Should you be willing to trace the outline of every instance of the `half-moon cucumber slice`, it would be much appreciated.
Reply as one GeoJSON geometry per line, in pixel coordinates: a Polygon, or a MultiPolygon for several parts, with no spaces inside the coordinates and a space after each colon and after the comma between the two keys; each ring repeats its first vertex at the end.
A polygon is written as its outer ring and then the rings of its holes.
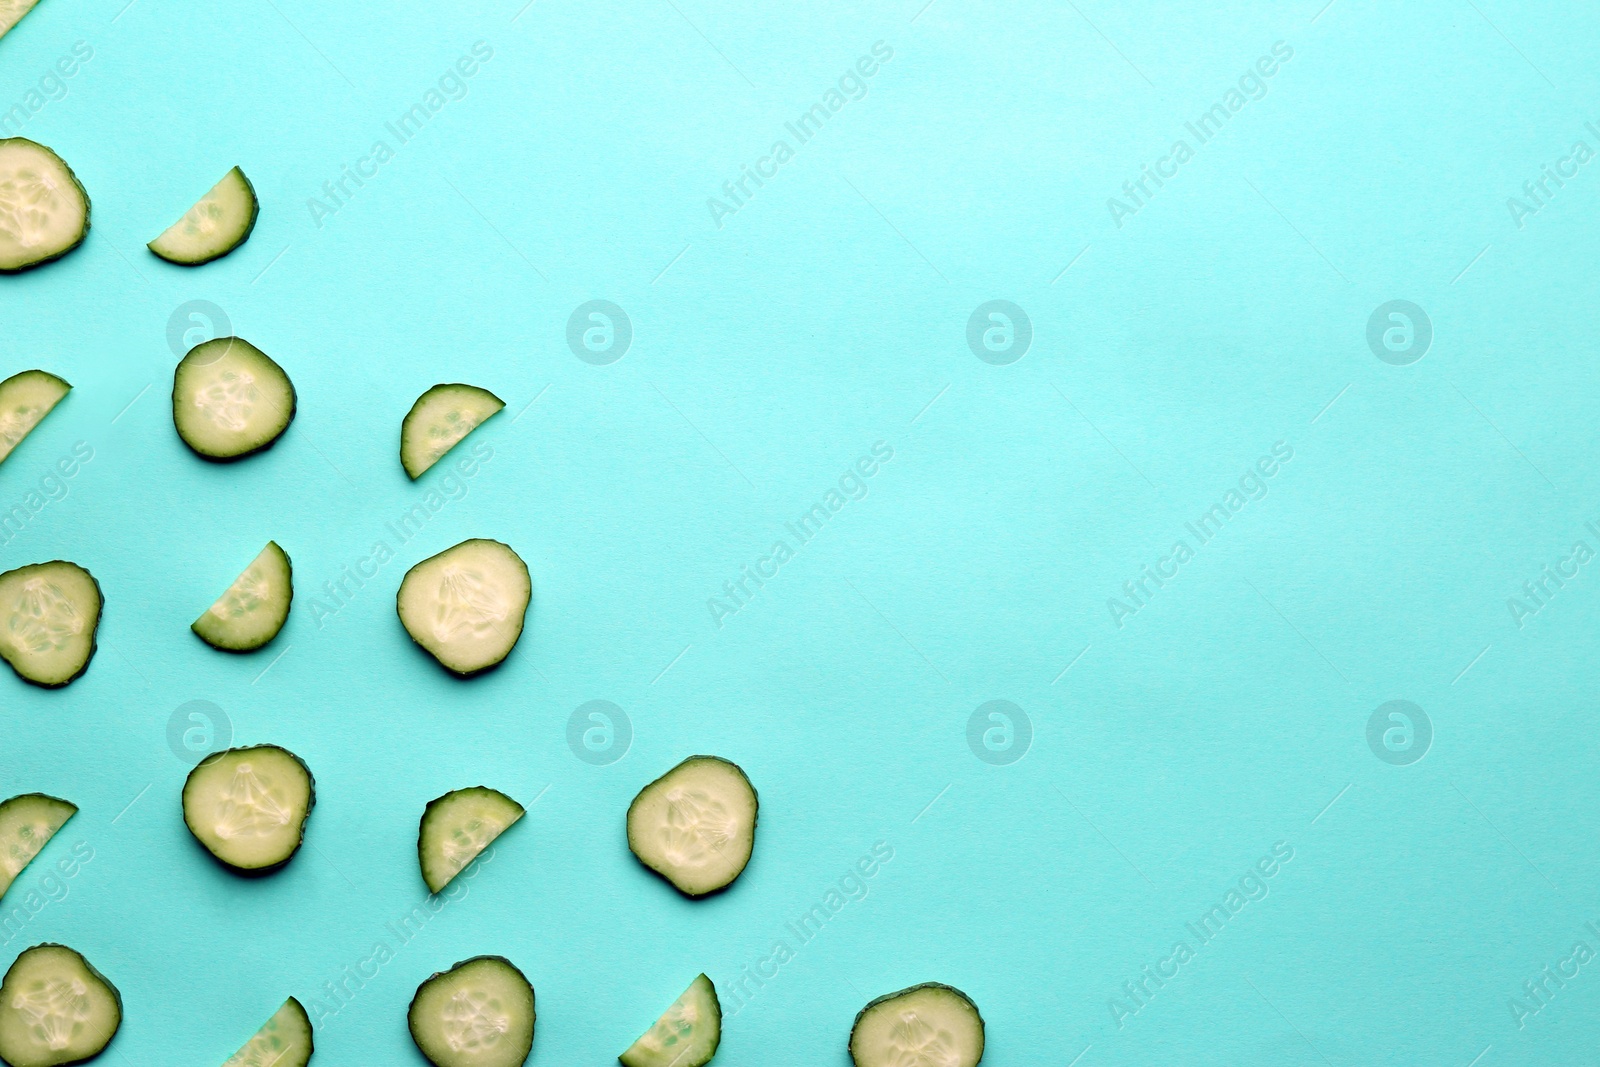
{"type": "Polygon", "coordinates": [[[418,851],[422,874],[431,893],[438,893],[502,833],[525,814],[523,806],[505,794],[490,788],[479,786],[452,791],[430,802],[422,817],[419,832],[418,851]]]}
{"type": "Polygon", "coordinates": [[[480,956],[456,964],[451,970],[434,974],[419,987],[408,1012],[409,1029],[420,1051],[436,1067],[520,1067],[531,1052],[536,1019],[534,990],[521,971],[502,956],[480,956]]]}
{"type": "Polygon", "coordinates": [[[42,794],[34,793],[11,797],[0,804],[0,898],[4,895],[17,876],[38,854],[59,829],[78,811],[77,806],[68,801],[42,794]]]}
{"type": "Polygon", "coordinates": [[[314,781],[308,767],[293,753],[274,745],[230,749],[206,758],[189,774],[182,795],[185,822],[194,837],[220,862],[239,873],[266,874],[286,864],[302,845],[305,824],[315,801],[314,781]]]}
{"type": "Polygon", "coordinates": [[[15,448],[71,390],[70,384],[57,376],[41,370],[27,370],[0,381],[0,462],[4,461],[15,448]]]}
{"type": "Polygon", "coordinates": [[[508,545],[488,539],[470,539],[415,565],[408,571],[397,593],[397,612],[412,639],[455,675],[468,676],[501,663],[519,640],[531,594],[531,579],[525,563],[508,545]]]}
{"type": "Polygon", "coordinates": [[[196,453],[206,459],[224,461],[240,458],[269,447],[287,428],[295,415],[297,398],[292,383],[279,365],[250,343],[234,336],[205,341],[190,351],[176,367],[172,398],[174,423],[181,438],[196,453]]]}
{"type": "Polygon", "coordinates": [[[413,480],[419,477],[479,425],[505,407],[504,402],[492,393],[475,386],[460,384],[440,384],[432,387],[419,397],[403,421],[400,453],[404,469],[413,480]]]}
{"type": "Polygon", "coordinates": [[[118,990],[79,953],[62,945],[46,943],[24,950],[0,982],[0,1059],[12,1067],[61,1067],[90,1060],[104,1050],[119,1029],[123,1015],[118,990]]]}
{"type": "Polygon", "coordinates": [[[36,6],[38,0],[0,0],[0,38],[4,37],[18,22],[36,6]]]}
{"type": "Polygon", "coordinates": [[[211,607],[192,624],[192,631],[213,647],[224,651],[245,652],[259,648],[271,641],[280,631],[288,616],[293,595],[291,562],[286,553],[274,542],[269,542],[246,569],[211,607]]]}
{"type": "Polygon", "coordinates": [[[59,560],[22,567],[0,574],[0,655],[22,679],[46,688],[62,687],[83,673],[95,653],[97,629],[103,603],[98,583],[88,571],[74,563],[59,560]]]}
{"type": "Polygon", "coordinates": [[[702,972],[644,1035],[618,1058],[625,1067],[702,1067],[712,1059],[720,1043],[721,1008],[713,983],[702,972]]]}
{"type": "Polygon", "coordinates": [[[305,1009],[297,999],[290,997],[241,1049],[226,1061],[223,1067],[305,1067],[314,1052],[313,1029],[305,1009]]]}
{"type": "Polygon", "coordinates": [[[633,801],[627,813],[627,836],[630,849],[641,862],[691,899],[726,889],[742,872],[752,855],[758,812],[758,796],[741,768],[732,762],[713,756],[692,756],[642,789],[633,801]]]}
{"type": "Polygon", "coordinates": [[[975,1067],[981,1060],[985,1045],[984,1022],[975,1004],[960,990],[936,982],[914,986],[873,1000],[858,1013],[850,1035],[849,1052],[856,1067],[899,1067],[906,1064],[938,1064],[942,1067],[975,1067]]]}
{"type": "MultiPolygon", "coordinates": [[[[90,199],[68,165],[52,150],[25,138],[0,139],[0,273],[22,271],[59,258],[82,243],[89,229],[90,199]]],[[[4,26],[6,3],[0,0],[0,26],[4,26]]]]}
{"type": "Polygon", "coordinates": [[[240,168],[234,167],[180,219],[146,246],[157,256],[175,264],[191,266],[200,265],[224,256],[244,243],[253,229],[258,213],[258,202],[253,187],[240,168]]]}

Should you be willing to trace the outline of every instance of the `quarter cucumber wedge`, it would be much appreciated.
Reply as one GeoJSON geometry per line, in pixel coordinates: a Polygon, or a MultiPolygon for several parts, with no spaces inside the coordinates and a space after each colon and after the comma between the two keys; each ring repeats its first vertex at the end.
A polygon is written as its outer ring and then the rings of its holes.
{"type": "Polygon", "coordinates": [[[70,384],[57,376],[41,370],[27,370],[0,381],[0,462],[4,461],[19,443],[30,433],[71,389],[70,384]]]}
{"type": "Polygon", "coordinates": [[[22,567],[0,574],[0,655],[22,679],[46,688],[62,687],[84,673],[95,652],[97,630],[103,602],[99,585],[88,571],[74,563],[59,560],[22,567]]]}
{"type": "Polygon", "coordinates": [[[121,998],[116,988],[79,953],[62,945],[46,943],[22,951],[0,984],[0,1059],[12,1067],[62,1067],[92,1059],[106,1049],[122,1022],[121,998]]]}
{"type": "Polygon", "coordinates": [[[180,219],[147,246],[155,255],[174,264],[190,266],[201,265],[226,255],[244,243],[253,229],[258,213],[258,201],[253,187],[240,168],[234,167],[180,219]]]}
{"type": "MultiPolygon", "coordinates": [[[[90,200],[69,166],[52,150],[25,138],[0,139],[0,273],[17,272],[57,259],[81,244],[89,230],[90,200]]],[[[0,0],[0,35],[6,28],[8,0],[0,0]]],[[[26,1],[13,20],[19,19],[32,5],[26,1]]]]}
{"type": "Polygon", "coordinates": [[[702,1067],[712,1059],[720,1043],[721,1008],[713,982],[702,972],[644,1035],[618,1057],[624,1067],[702,1067]]]}
{"type": "Polygon", "coordinates": [[[523,816],[525,811],[522,805],[499,791],[479,786],[453,791],[429,802],[421,819],[418,846],[419,860],[424,879],[431,893],[438,893],[504,831],[523,816]]]}
{"type": "Polygon", "coordinates": [[[403,466],[409,476],[414,480],[432,466],[479,425],[505,407],[504,402],[492,393],[475,386],[460,384],[440,384],[432,387],[419,397],[402,423],[400,453],[403,466]]]}
{"type": "Polygon", "coordinates": [[[4,895],[20,872],[33,860],[55,834],[79,809],[70,802],[42,794],[33,793],[11,797],[0,804],[0,898],[4,895]]]}
{"type": "Polygon", "coordinates": [[[38,0],[0,0],[0,38],[4,37],[18,22],[36,6],[38,0]]]}
{"type": "Polygon", "coordinates": [[[936,982],[914,986],[873,1000],[857,1016],[850,1035],[849,1052],[856,1067],[934,1067],[975,1067],[982,1058],[985,1043],[983,1019],[974,1003],[960,990],[936,982]]]}
{"type": "Polygon", "coordinates": [[[194,452],[206,459],[221,461],[234,460],[269,447],[287,428],[295,415],[297,398],[292,383],[279,365],[250,343],[234,336],[205,341],[190,351],[176,368],[172,396],[174,424],[181,438],[194,452]]]}
{"type": "Polygon", "coordinates": [[[241,1049],[226,1061],[223,1067],[305,1067],[314,1052],[313,1029],[305,1009],[297,999],[290,997],[241,1049]]]}
{"type": "Polygon", "coordinates": [[[525,1062],[531,1050],[536,1019],[534,990],[521,971],[501,956],[480,956],[456,964],[451,970],[434,974],[419,987],[408,1012],[409,1029],[420,1051],[436,1067],[518,1067],[525,1062]]]}
{"type": "Polygon", "coordinates": [[[459,676],[469,676],[504,661],[520,637],[531,596],[531,579],[525,563],[509,546],[491,539],[470,539],[414,565],[405,576],[397,594],[397,610],[401,621],[414,641],[430,653],[444,667],[459,676]]]}
{"type": "Polygon", "coordinates": [[[211,607],[192,624],[192,631],[212,647],[225,651],[248,652],[264,646],[279,633],[288,616],[293,595],[291,562],[286,553],[274,542],[269,542],[246,569],[211,607]]]}
{"type": "Polygon", "coordinates": [[[642,789],[629,807],[626,823],[629,847],[642,864],[663,877],[687,897],[698,898],[726,888],[742,873],[752,854],[758,811],[758,797],[745,774],[735,763],[713,756],[692,756],[642,789]]]}
{"type": "Polygon", "coordinates": [[[221,863],[239,873],[264,875],[285,865],[301,847],[306,822],[315,801],[314,781],[308,768],[297,756],[275,745],[231,749],[206,758],[190,773],[182,794],[184,821],[195,838],[221,863]]]}

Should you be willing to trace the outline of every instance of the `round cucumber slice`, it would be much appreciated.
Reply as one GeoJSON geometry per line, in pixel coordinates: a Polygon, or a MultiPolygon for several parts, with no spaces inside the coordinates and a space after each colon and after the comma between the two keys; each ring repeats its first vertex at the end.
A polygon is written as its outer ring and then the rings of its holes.
{"type": "Polygon", "coordinates": [[[313,1028],[305,1009],[297,999],[290,997],[241,1049],[226,1061],[223,1067],[305,1067],[314,1052],[313,1028]]]}
{"type": "Polygon", "coordinates": [[[284,866],[301,847],[306,822],[315,801],[314,779],[304,762],[292,753],[274,744],[228,750],[206,758],[189,774],[182,795],[185,822],[193,836],[220,862],[238,873],[265,874],[284,866]]]}
{"type": "Polygon", "coordinates": [[[0,273],[17,272],[57,259],[81,244],[89,230],[90,200],[69,166],[53,150],[25,138],[0,139],[0,273]]]}
{"type": "Polygon", "coordinates": [[[180,219],[146,246],[156,255],[174,264],[190,266],[201,265],[226,255],[244,243],[252,231],[258,215],[258,201],[253,187],[240,168],[234,167],[180,219]]]}
{"type": "Polygon", "coordinates": [[[121,998],[116,988],[79,953],[62,945],[46,943],[28,949],[21,953],[0,983],[0,1059],[12,1067],[62,1067],[91,1059],[106,1049],[122,1022],[121,998]]]}
{"type": "Polygon", "coordinates": [[[98,583],[88,571],[74,563],[59,560],[25,566],[0,574],[0,655],[22,679],[46,688],[62,687],[84,673],[94,654],[98,624],[103,603],[98,583]]]}
{"type": "Polygon", "coordinates": [[[287,428],[295,415],[297,398],[292,383],[279,365],[250,343],[234,336],[206,341],[192,349],[176,367],[172,398],[174,424],[184,443],[203,458],[220,461],[238,459],[271,446],[287,428]]]}
{"type": "Polygon", "coordinates": [[[975,1004],[960,989],[937,983],[925,983],[874,999],[858,1013],[850,1035],[849,1052],[856,1067],[904,1067],[911,1064],[945,1067],[975,1067],[982,1058],[984,1047],[984,1022],[975,1004]]]}
{"type": "Polygon", "coordinates": [[[479,425],[505,407],[504,402],[492,393],[475,386],[460,384],[440,384],[432,387],[419,397],[402,423],[400,453],[403,467],[412,479],[419,477],[479,425]]]}
{"type": "Polygon", "coordinates": [[[523,806],[503,793],[487,787],[479,786],[453,791],[429,802],[422,817],[419,831],[418,850],[422,875],[431,893],[437,893],[501,834],[525,814],[523,806]]]}
{"type": "Polygon", "coordinates": [[[702,972],[643,1036],[618,1057],[624,1067],[702,1067],[712,1059],[720,1043],[721,1008],[713,982],[702,972]]]}
{"type": "Polygon", "coordinates": [[[531,596],[531,579],[525,563],[509,546],[494,540],[470,539],[415,565],[407,572],[397,594],[397,610],[401,621],[414,641],[430,653],[444,667],[457,675],[468,676],[497,665],[506,658],[520,637],[531,596]]]}
{"type": "Polygon", "coordinates": [[[0,804],[0,898],[4,895],[20,872],[33,860],[55,834],[79,809],[70,802],[42,794],[34,793],[11,797],[0,804]]]}
{"type": "Polygon", "coordinates": [[[244,652],[255,650],[270,642],[281,630],[288,616],[293,595],[291,562],[286,553],[274,542],[269,542],[246,569],[205,613],[191,625],[192,631],[214,648],[225,651],[244,652]]]}
{"type": "Polygon", "coordinates": [[[27,370],[0,381],[0,462],[4,461],[15,448],[71,390],[70,384],[57,376],[41,370],[27,370]]]}
{"type": "Polygon", "coordinates": [[[451,970],[434,974],[419,987],[408,1012],[409,1029],[420,1051],[436,1067],[520,1067],[531,1052],[536,1019],[534,990],[522,972],[502,956],[479,956],[456,964],[451,970]]]}
{"type": "Polygon", "coordinates": [[[713,756],[692,756],[643,788],[633,801],[627,813],[627,836],[630,849],[641,862],[691,899],[726,889],[742,872],[752,855],[758,812],[758,796],[745,774],[735,763],[713,756]]]}

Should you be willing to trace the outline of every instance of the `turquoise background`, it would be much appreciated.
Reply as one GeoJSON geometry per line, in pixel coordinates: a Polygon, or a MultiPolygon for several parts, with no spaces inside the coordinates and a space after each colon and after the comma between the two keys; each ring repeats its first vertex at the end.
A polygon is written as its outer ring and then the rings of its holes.
{"type": "MultiPolygon", "coordinates": [[[[879,841],[895,855],[727,1024],[719,1065],[841,1064],[852,1016],[871,997],[927,979],[965,988],[988,1018],[988,1065],[1580,1063],[1600,1039],[1600,963],[1590,962],[1519,1026],[1510,1001],[1600,923],[1595,644],[1600,582],[1591,563],[1519,627],[1506,603],[1600,521],[1593,326],[1600,162],[1586,165],[1519,229],[1506,203],[1600,119],[1596,15],[1542,0],[1170,4],[949,0],[768,6],[694,0],[403,5],[47,0],[0,44],[0,114],[82,41],[94,55],[20,130],[66,157],[94,199],[94,230],[64,261],[0,281],[3,372],[43,366],[77,388],[0,470],[0,508],[19,502],[78,440],[95,456],[0,552],[5,567],[60,557],[88,566],[107,596],[99,651],[85,677],[52,693],[0,676],[0,791],[61,794],[83,808],[45,858],[84,841],[95,856],[0,952],[51,939],[78,947],[122,989],[127,1016],[107,1063],[222,1063],[289,994],[311,1004],[424,896],[413,845],[426,800],[481,781],[531,806],[476,878],[317,1032],[318,1064],[420,1064],[403,1019],[417,983],[464,956],[502,952],[523,967],[539,993],[533,1064],[608,1063],[703,969],[725,990],[879,841]],[[304,851],[279,875],[245,882],[212,865],[183,828],[168,720],[191,699],[222,707],[236,743],[278,742],[306,758],[320,787],[304,851]],[[233,466],[198,461],[170,426],[168,320],[188,300],[210,301],[293,376],[301,410],[276,448],[233,466]],[[756,857],[730,893],[690,903],[636,864],[623,843],[623,811],[640,786],[695,751],[736,759],[763,799],[756,857]],[[507,540],[531,566],[535,601],[521,643],[501,670],[462,683],[410,645],[391,603],[406,567],[471,535],[507,540]],[[395,457],[399,419],[437,381],[479,383],[509,405],[475,436],[494,456],[335,616],[315,619],[311,599],[442,478],[407,481],[395,457]],[[297,605],[277,642],[250,657],[214,653],[186,628],[270,537],[294,557],[297,605]],[[240,252],[193,272],[158,262],[141,247],[235,163],[261,194],[261,223],[240,252]],[[894,458],[736,614],[715,625],[707,604],[880,440],[894,458]],[[880,40],[894,57],[720,229],[706,204],[880,40]],[[1106,605],[1280,441],[1293,460],[1120,629],[1106,605]],[[1278,42],[1294,51],[1251,102],[1119,228],[1106,205],[1278,42]],[[320,228],[308,204],[479,40],[494,58],[320,228]],[[1135,1014],[1117,1019],[1110,1004],[1281,841],[1294,858],[1135,1014]],[[567,347],[567,317],[592,298],[625,307],[635,336],[621,361],[591,366],[567,347]],[[1367,318],[1395,298],[1424,307],[1435,333],[1424,359],[1396,367],[1367,347],[1367,318]],[[965,340],[974,307],[1013,300],[1032,320],[1032,347],[1009,366],[980,361],[965,340]],[[1432,750],[1405,767],[1376,758],[1367,719],[1389,699],[1414,701],[1432,720],[1432,750]],[[626,709],[632,748],[609,766],[582,762],[566,742],[572,710],[600,698],[626,709]],[[968,718],[990,699],[1015,701],[1032,725],[1025,758],[996,766],[968,749],[968,718]]],[[[43,858],[5,898],[6,912],[45,874],[43,858]]]]}

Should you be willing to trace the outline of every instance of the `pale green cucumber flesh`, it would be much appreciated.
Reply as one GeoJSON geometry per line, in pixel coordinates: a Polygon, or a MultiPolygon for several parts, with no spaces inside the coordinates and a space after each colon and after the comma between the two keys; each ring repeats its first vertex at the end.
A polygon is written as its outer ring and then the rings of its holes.
{"type": "Polygon", "coordinates": [[[122,1009],[119,991],[79,953],[59,944],[42,944],[23,951],[0,982],[0,1059],[12,1067],[62,1067],[90,1059],[104,1050],[121,1026],[122,1009]]]}
{"type": "Polygon", "coordinates": [[[190,351],[178,365],[175,372],[172,399],[174,424],[182,440],[197,454],[206,459],[224,461],[238,459],[269,447],[287,429],[296,411],[296,392],[282,368],[261,350],[238,337],[225,337],[204,342],[190,351]]]}
{"type": "Polygon", "coordinates": [[[721,1009],[714,985],[705,974],[700,974],[644,1035],[618,1057],[624,1067],[702,1067],[712,1059],[720,1043],[721,1009]]]}
{"type": "Polygon", "coordinates": [[[470,539],[417,564],[408,571],[397,594],[397,612],[409,635],[444,667],[457,675],[468,676],[503,662],[521,636],[531,595],[531,579],[525,564],[509,546],[489,539],[470,539]]]}
{"type": "Polygon", "coordinates": [[[631,804],[627,816],[628,845],[639,861],[689,897],[701,897],[726,888],[742,873],[752,856],[759,805],[757,794],[743,771],[735,763],[713,756],[693,756],[644,787],[631,804]]]}
{"type": "MultiPolygon", "coordinates": [[[[89,228],[90,205],[88,197],[69,166],[49,148],[21,137],[0,140],[0,273],[21,271],[55,260],[81,244],[89,228]]],[[[0,0],[0,26],[5,20],[5,0],[0,0]]]]}
{"type": "Polygon", "coordinates": [[[0,803],[0,898],[20,873],[39,853],[54,835],[79,809],[70,801],[35,793],[15,796],[0,803]]]}
{"type": "Polygon", "coordinates": [[[480,956],[457,964],[451,970],[433,975],[419,987],[408,1012],[408,1025],[418,1049],[436,1067],[521,1067],[531,1051],[536,1019],[534,990],[521,971],[501,956],[480,956]]]}
{"type": "Polygon", "coordinates": [[[240,168],[234,167],[180,219],[146,246],[157,256],[178,265],[195,266],[220,258],[243,244],[253,229],[258,213],[258,201],[251,183],[240,168]]]}
{"type": "Polygon", "coordinates": [[[84,672],[94,654],[102,601],[99,585],[88,571],[74,563],[59,560],[22,567],[0,574],[0,655],[22,679],[48,689],[65,685],[84,672]]]}
{"type": "Polygon", "coordinates": [[[484,421],[504,408],[504,402],[492,393],[475,386],[460,384],[440,384],[432,387],[419,397],[403,421],[400,453],[404,469],[413,480],[420,476],[484,421]]]}
{"type": "Polygon", "coordinates": [[[314,780],[308,768],[297,756],[276,745],[232,749],[207,757],[188,776],[182,796],[185,823],[196,840],[224,865],[240,873],[268,873],[286,864],[300,848],[307,820],[315,802],[314,780]]]}
{"type": "Polygon", "coordinates": [[[19,21],[35,7],[39,0],[0,0],[0,38],[4,37],[19,21]]]}
{"type": "Polygon", "coordinates": [[[269,542],[224,593],[191,626],[192,631],[213,647],[224,651],[247,652],[264,646],[279,633],[288,617],[293,594],[291,562],[284,550],[274,542],[269,542]]]}
{"type": "Polygon", "coordinates": [[[297,999],[290,997],[278,1010],[251,1038],[248,1042],[226,1061],[223,1067],[305,1067],[314,1052],[313,1027],[305,1009],[297,999]]]}
{"type": "Polygon", "coordinates": [[[57,376],[41,370],[27,370],[0,381],[0,461],[4,461],[20,443],[66,395],[71,388],[70,384],[57,376]]]}
{"type": "Polygon", "coordinates": [[[849,1052],[856,1067],[903,1067],[907,1065],[936,1064],[942,1067],[975,1067],[982,1058],[985,1043],[984,1022],[974,1002],[960,990],[938,983],[924,983],[873,1000],[857,1014],[849,1039],[849,1052]]]}
{"type": "Polygon", "coordinates": [[[503,793],[483,786],[454,790],[430,802],[425,809],[419,829],[418,854],[424,880],[431,892],[437,893],[526,812],[523,806],[503,793]]]}

